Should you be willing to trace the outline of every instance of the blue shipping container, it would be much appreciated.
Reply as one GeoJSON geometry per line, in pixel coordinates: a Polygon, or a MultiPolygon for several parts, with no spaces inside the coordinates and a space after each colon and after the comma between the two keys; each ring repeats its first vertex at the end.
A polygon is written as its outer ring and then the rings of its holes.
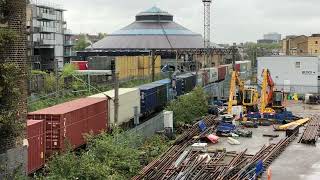
{"type": "Polygon", "coordinates": [[[171,101],[173,98],[172,84],[171,80],[167,78],[168,79],[165,79],[153,82],[152,84],[162,84],[166,86],[167,92],[167,101],[171,101]]]}
{"type": "Polygon", "coordinates": [[[155,111],[156,110],[159,108],[163,107],[167,102],[167,93],[166,86],[163,84],[154,84],[150,83],[152,84],[146,84],[139,87],[140,91],[141,101],[141,112],[142,114],[155,111]]]}

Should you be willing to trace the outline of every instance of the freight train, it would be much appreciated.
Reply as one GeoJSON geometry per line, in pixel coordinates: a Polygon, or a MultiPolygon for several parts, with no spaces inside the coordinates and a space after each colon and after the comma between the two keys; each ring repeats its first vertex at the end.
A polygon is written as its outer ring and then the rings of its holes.
{"type": "MultiPolygon", "coordinates": [[[[85,144],[84,134],[91,134],[96,135],[103,131],[107,131],[114,122],[114,90],[102,93],[68,102],[44,109],[28,113],[27,129],[28,149],[28,174],[31,174],[40,169],[44,166],[45,160],[53,154],[63,152],[66,148],[66,141],[70,144],[73,149],[77,148],[85,144]]],[[[233,70],[232,65],[224,65],[217,67],[202,69],[197,73],[188,73],[176,76],[171,79],[165,79],[151,83],[142,85],[135,88],[119,88],[119,108],[118,125],[128,123],[137,113],[141,116],[146,116],[153,112],[161,110],[166,106],[166,104],[177,97],[188,93],[197,86],[201,86],[206,87],[210,84],[224,80],[233,70]]],[[[249,66],[249,62],[245,63],[241,62],[236,64],[236,70],[241,72],[250,71],[249,66]]]]}

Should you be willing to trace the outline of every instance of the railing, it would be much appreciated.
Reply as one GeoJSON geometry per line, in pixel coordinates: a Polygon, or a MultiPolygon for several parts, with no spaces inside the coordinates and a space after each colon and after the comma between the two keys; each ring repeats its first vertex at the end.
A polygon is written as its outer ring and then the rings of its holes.
{"type": "Polygon", "coordinates": [[[64,56],[67,57],[76,56],[76,53],[75,52],[71,52],[67,51],[68,52],[64,52],[64,56]]]}
{"type": "Polygon", "coordinates": [[[43,25],[40,29],[41,32],[47,32],[52,33],[56,32],[56,28],[49,27],[45,27],[43,25]]]}
{"type": "Polygon", "coordinates": [[[72,35],[72,31],[69,29],[64,29],[64,34],[67,35],[72,35]]]}
{"type": "Polygon", "coordinates": [[[43,19],[52,20],[57,20],[57,16],[53,14],[45,13],[39,13],[38,17],[43,19]]]}
{"type": "Polygon", "coordinates": [[[54,45],[55,44],[55,40],[52,40],[42,39],[40,42],[41,45],[54,45]]]}
{"type": "Polygon", "coordinates": [[[69,46],[75,45],[74,44],[74,42],[70,40],[66,40],[68,41],[65,41],[64,45],[69,46]]]}

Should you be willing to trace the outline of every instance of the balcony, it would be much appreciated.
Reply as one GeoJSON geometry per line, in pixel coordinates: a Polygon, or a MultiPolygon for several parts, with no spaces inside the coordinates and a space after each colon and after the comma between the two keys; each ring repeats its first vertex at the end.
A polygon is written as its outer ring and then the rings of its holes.
{"type": "Polygon", "coordinates": [[[75,52],[65,51],[64,54],[65,57],[69,57],[76,56],[76,53],[75,52]]]}
{"type": "Polygon", "coordinates": [[[56,28],[49,27],[45,27],[43,26],[41,27],[40,28],[40,32],[53,33],[57,32],[56,31],[56,28]]]}
{"type": "Polygon", "coordinates": [[[64,46],[73,46],[74,44],[74,42],[70,40],[68,40],[64,42],[64,46]]]}
{"type": "Polygon", "coordinates": [[[64,29],[64,34],[67,35],[73,35],[71,30],[69,29],[64,29]]]}
{"type": "Polygon", "coordinates": [[[38,16],[38,18],[42,19],[51,20],[56,20],[57,18],[57,16],[53,14],[43,13],[39,13],[38,16]]]}
{"type": "Polygon", "coordinates": [[[40,41],[40,45],[55,45],[55,40],[51,40],[43,39],[40,41]]]}

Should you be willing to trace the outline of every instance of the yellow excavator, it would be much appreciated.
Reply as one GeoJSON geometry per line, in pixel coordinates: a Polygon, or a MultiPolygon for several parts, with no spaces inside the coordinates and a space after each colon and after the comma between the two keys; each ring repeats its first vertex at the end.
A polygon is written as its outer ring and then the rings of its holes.
{"type": "Polygon", "coordinates": [[[261,96],[261,103],[260,112],[263,113],[274,113],[283,112],[285,109],[283,104],[285,97],[283,92],[279,91],[275,91],[274,88],[275,85],[273,81],[269,70],[268,69],[264,69],[262,75],[263,79],[262,83],[261,96]]]}
{"type": "Polygon", "coordinates": [[[232,106],[238,105],[242,105],[244,109],[244,112],[254,112],[258,111],[258,99],[259,97],[257,89],[248,87],[245,87],[244,82],[240,79],[240,75],[238,71],[233,71],[232,74],[230,85],[228,108],[227,112],[228,114],[232,114],[232,106]],[[238,85],[238,96],[236,96],[235,92],[238,85]]]}

